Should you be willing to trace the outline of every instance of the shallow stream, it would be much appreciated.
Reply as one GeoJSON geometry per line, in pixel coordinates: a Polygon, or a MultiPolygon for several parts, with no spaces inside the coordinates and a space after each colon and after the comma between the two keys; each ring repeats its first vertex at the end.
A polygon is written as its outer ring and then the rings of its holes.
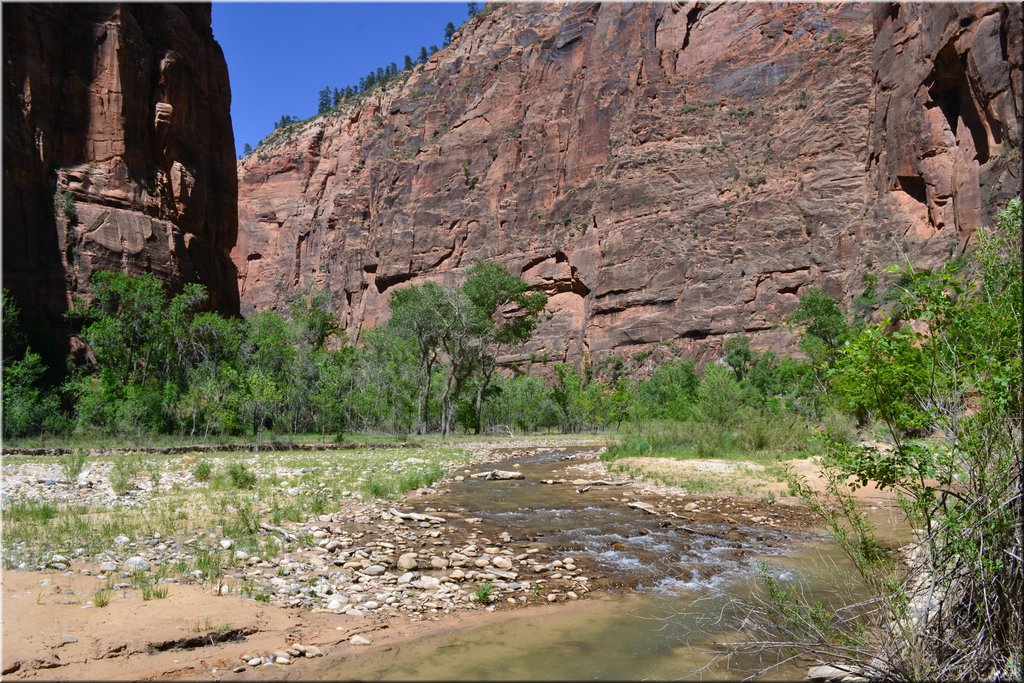
{"type": "MultiPolygon", "coordinates": [[[[331,663],[316,678],[356,680],[512,680],[737,679],[772,663],[770,659],[726,658],[726,643],[737,638],[735,627],[759,582],[757,569],[762,561],[782,584],[799,586],[805,595],[832,605],[853,602],[857,596],[853,568],[826,537],[816,530],[793,531],[750,520],[749,514],[695,516],[694,521],[651,515],[625,505],[638,495],[631,487],[593,486],[581,493],[571,480],[593,478],[574,467],[591,454],[559,451],[539,451],[515,456],[497,466],[502,470],[516,469],[526,475],[524,480],[486,481],[470,478],[452,483],[448,491],[423,506],[480,518],[480,533],[528,540],[546,545],[604,578],[587,600],[505,613],[464,626],[454,625],[397,646],[375,649],[331,663]],[[545,479],[567,479],[565,484],[543,484],[545,479]]],[[[800,679],[806,668],[774,668],[768,678],[800,679]]]]}

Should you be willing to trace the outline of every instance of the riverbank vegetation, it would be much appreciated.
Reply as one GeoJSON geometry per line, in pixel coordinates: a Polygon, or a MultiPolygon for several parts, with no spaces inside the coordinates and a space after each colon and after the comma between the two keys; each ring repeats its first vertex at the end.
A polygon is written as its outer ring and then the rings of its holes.
{"type": "MultiPolygon", "coordinates": [[[[886,444],[860,443],[832,438],[823,439],[827,496],[816,495],[804,481],[792,480],[807,504],[820,513],[874,595],[858,612],[831,613],[768,581],[767,610],[747,622],[771,626],[773,643],[855,666],[847,669],[873,678],[900,680],[1020,680],[1024,647],[1024,558],[1022,478],[1022,339],[1021,202],[1017,198],[1000,215],[995,229],[979,231],[973,251],[935,270],[919,270],[905,264],[891,269],[898,277],[898,296],[889,316],[850,332],[844,342],[818,357],[815,368],[838,403],[862,423],[873,422],[885,436],[886,444]],[[868,483],[894,492],[917,538],[898,553],[887,552],[850,493],[868,483]]],[[[754,647],[764,648],[763,628],[754,647]]]]}

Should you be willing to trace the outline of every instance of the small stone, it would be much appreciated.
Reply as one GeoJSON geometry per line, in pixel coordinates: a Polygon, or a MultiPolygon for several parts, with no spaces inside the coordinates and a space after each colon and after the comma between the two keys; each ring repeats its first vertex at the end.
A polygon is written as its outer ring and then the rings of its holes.
{"type": "Polygon", "coordinates": [[[506,557],[500,556],[492,559],[491,563],[492,563],[495,568],[506,570],[511,569],[513,565],[511,560],[506,557]]]}
{"type": "Polygon", "coordinates": [[[113,562],[103,562],[99,567],[99,571],[106,573],[114,572],[118,570],[118,565],[113,562]]]}
{"type": "Polygon", "coordinates": [[[558,598],[556,594],[552,593],[547,595],[547,601],[552,603],[557,601],[558,598]]]}
{"type": "Polygon", "coordinates": [[[62,642],[66,644],[70,644],[77,643],[78,639],[72,635],[65,634],[61,636],[62,642]]]}
{"type": "Polygon", "coordinates": [[[446,569],[449,565],[449,561],[443,558],[437,557],[432,557],[430,561],[431,567],[437,569],[446,569]]]}
{"type": "Polygon", "coordinates": [[[244,665],[235,666],[232,670],[233,673],[242,673],[246,671],[246,667],[244,665]]]}
{"type": "Polygon", "coordinates": [[[150,564],[140,556],[134,556],[127,559],[122,565],[125,570],[130,571],[145,571],[150,569],[150,564]]]}
{"type": "Polygon", "coordinates": [[[360,635],[354,635],[350,637],[348,642],[353,645],[361,646],[370,645],[372,641],[360,635]]]}
{"type": "Polygon", "coordinates": [[[685,504],[683,509],[686,511],[697,511],[698,509],[698,505],[693,502],[692,502],[685,504]]]}
{"type": "Polygon", "coordinates": [[[369,576],[378,576],[382,574],[386,571],[386,567],[376,564],[369,566],[362,570],[362,573],[369,576]]]}
{"type": "Polygon", "coordinates": [[[401,585],[408,584],[416,577],[415,573],[411,572],[407,572],[398,577],[397,583],[401,585]]]}
{"type": "Polygon", "coordinates": [[[440,587],[441,583],[440,578],[425,576],[411,582],[411,586],[425,590],[435,590],[440,587]]]}
{"type": "Polygon", "coordinates": [[[328,610],[336,610],[341,609],[344,603],[339,600],[335,598],[330,601],[326,606],[328,610]]]}
{"type": "Polygon", "coordinates": [[[405,553],[398,558],[397,567],[401,570],[408,570],[415,569],[417,565],[417,553],[405,553]]]}
{"type": "Polygon", "coordinates": [[[128,537],[123,535],[119,535],[113,539],[113,544],[116,546],[122,546],[126,545],[131,541],[128,537]]]}
{"type": "Polygon", "coordinates": [[[220,542],[220,546],[224,549],[230,549],[233,544],[233,540],[224,538],[220,542]]]}
{"type": "Polygon", "coordinates": [[[311,645],[306,645],[305,657],[318,657],[322,656],[322,652],[319,647],[311,645]]]}
{"type": "Polygon", "coordinates": [[[257,657],[250,658],[247,662],[248,665],[254,667],[258,666],[263,663],[262,657],[257,656],[257,657]]]}

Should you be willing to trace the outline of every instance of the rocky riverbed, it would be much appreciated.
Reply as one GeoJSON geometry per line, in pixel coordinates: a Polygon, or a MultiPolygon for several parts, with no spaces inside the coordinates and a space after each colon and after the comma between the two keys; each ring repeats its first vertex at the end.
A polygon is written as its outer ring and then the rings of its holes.
{"type": "MultiPolygon", "coordinates": [[[[91,542],[39,554],[43,539],[21,538],[3,546],[7,568],[55,575],[51,582],[92,580],[92,594],[80,594],[82,605],[101,612],[95,594],[107,590],[119,595],[188,592],[237,599],[254,606],[299,608],[303,614],[341,620],[346,632],[431,620],[466,611],[491,611],[579,600],[610,589],[635,588],[643,574],[613,560],[665,556],[665,567],[689,567],[687,576],[705,580],[760,553],[770,553],[813,524],[811,516],[798,507],[761,500],[690,495],[682,489],[631,482],[604,470],[594,443],[559,441],[510,447],[506,444],[473,444],[471,454],[434,484],[411,491],[399,500],[375,499],[355,490],[338,490],[331,509],[296,520],[275,520],[260,513],[261,493],[229,492],[231,504],[252,514],[245,536],[234,537],[224,525],[189,525],[183,529],[151,523],[111,536],[105,548],[91,542]],[[613,514],[604,527],[587,530],[596,512],[613,514]],[[665,539],[679,539],[677,548],[669,548],[665,539]],[[565,536],[578,527],[582,536],[565,536]]],[[[92,461],[73,485],[61,480],[59,463],[24,461],[4,466],[4,498],[66,510],[80,504],[92,516],[117,507],[117,515],[153,514],[154,500],[172,489],[178,496],[203,486],[188,467],[167,467],[127,494],[117,496],[108,483],[110,463],[92,461]]],[[[315,493],[319,467],[291,467],[246,455],[256,477],[273,477],[274,494],[284,498],[305,498],[315,493]]],[[[293,636],[262,652],[240,650],[232,667],[240,672],[269,664],[286,665],[315,656],[318,644],[298,642],[293,636]]],[[[19,660],[11,674],[46,668],[46,656],[19,660]]],[[[422,465],[422,458],[402,453],[394,461],[412,467],[422,465]]],[[[4,657],[5,671],[15,666],[4,657]]]]}

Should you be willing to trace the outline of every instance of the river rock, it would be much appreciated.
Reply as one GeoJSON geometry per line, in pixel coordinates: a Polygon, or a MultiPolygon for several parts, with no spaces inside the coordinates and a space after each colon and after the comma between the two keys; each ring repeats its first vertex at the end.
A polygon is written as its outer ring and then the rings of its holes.
{"type": "Polygon", "coordinates": [[[411,586],[425,590],[435,590],[440,587],[441,583],[440,579],[428,576],[424,576],[411,582],[411,586]]]}
{"type": "Polygon", "coordinates": [[[127,571],[145,571],[150,569],[150,563],[145,560],[140,556],[134,556],[127,559],[123,564],[123,568],[127,571]]]}
{"type": "Polygon", "coordinates": [[[511,569],[513,565],[512,561],[508,558],[503,556],[499,556],[495,557],[491,560],[491,562],[495,568],[506,570],[511,569]]]}
{"type": "Polygon", "coordinates": [[[398,569],[403,570],[409,570],[417,568],[417,553],[407,553],[400,556],[397,562],[398,569]]]}
{"type": "Polygon", "coordinates": [[[386,571],[385,567],[378,564],[374,564],[369,566],[362,570],[362,573],[369,576],[378,576],[382,574],[386,571]]]}
{"type": "Polygon", "coordinates": [[[363,636],[359,635],[354,635],[350,637],[348,642],[353,645],[362,646],[366,646],[371,644],[371,641],[363,636]]]}

